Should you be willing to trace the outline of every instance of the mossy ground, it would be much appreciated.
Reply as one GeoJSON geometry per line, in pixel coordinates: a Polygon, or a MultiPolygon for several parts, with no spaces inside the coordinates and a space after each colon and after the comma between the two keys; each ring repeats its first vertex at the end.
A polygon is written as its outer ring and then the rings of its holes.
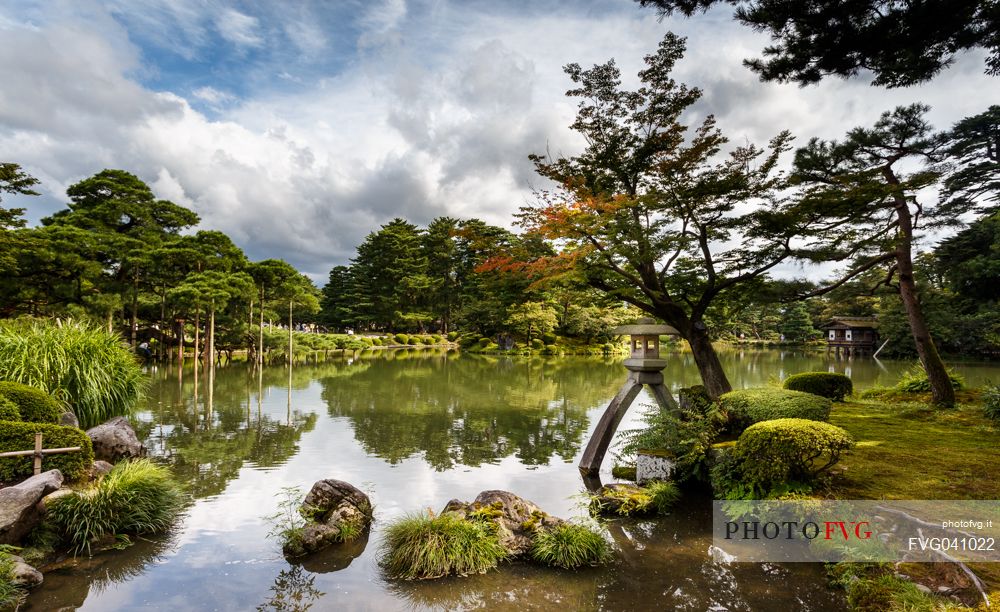
{"type": "Polygon", "coordinates": [[[908,401],[860,400],[835,404],[829,422],[845,429],[854,436],[858,446],[841,458],[830,492],[841,499],[1000,499],[1000,452],[1000,428],[984,416],[981,404],[967,400],[974,396],[965,393],[965,401],[952,410],[934,410],[917,395],[908,401]]]}
{"type": "MultiPolygon", "coordinates": [[[[929,394],[908,394],[888,390],[883,393],[868,393],[867,398],[835,404],[830,416],[830,422],[847,430],[857,441],[856,448],[843,456],[825,494],[844,499],[1000,499],[1000,452],[1000,427],[985,416],[977,391],[958,391],[959,403],[955,409],[943,410],[931,408],[929,394]]],[[[971,568],[984,582],[995,598],[1000,591],[1000,564],[971,564],[971,568]]],[[[920,605],[905,601],[913,597],[911,590],[886,589],[893,592],[898,609],[922,609],[924,605],[942,602],[929,597],[921,597],[920,605]]],[[[901,571],[922,583],[934,585],[937,578],[927,574],[931,568],[924,564],[917,567],[900,567],[901,571]]]]}

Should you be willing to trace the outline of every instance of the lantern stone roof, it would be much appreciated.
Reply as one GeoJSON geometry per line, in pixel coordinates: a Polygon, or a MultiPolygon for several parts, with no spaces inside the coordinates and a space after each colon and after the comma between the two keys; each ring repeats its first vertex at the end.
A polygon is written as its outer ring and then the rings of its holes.
{"type": "Polygon", "coordinates": [[[650,318],[641,318],[634,324],[620,326],[611,331],[616,335],[680,335],[677,329],[669,325],[663,324],[656,324],[654,320],[650,318]]]}
{"type": "Polygon", "coordinates": [[[879,325],[878,321],[876,317],[842,316],[835,316],[828,322],[820,326],[823,329],[877,329],[879,325]]]}

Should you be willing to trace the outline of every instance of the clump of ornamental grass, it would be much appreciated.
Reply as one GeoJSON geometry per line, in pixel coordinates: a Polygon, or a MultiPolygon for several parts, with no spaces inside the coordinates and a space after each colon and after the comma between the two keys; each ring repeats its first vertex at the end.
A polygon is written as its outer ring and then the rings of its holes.
{"type": "Polygon", "coordinates": [[[128,414],[139,400],[145,388],[145,378],[133,354],[118,336],[98,327],[71,321],[60,324],[39,320],[15,320],[0,322],[0,380],[13,381],[39,389],[71,405],[83,428],[96,425],[112,417],[128,414]]]}
{"type": "Polygon", "coordinates": [[[532,559],[547,565],[568,569],[572,569],[588,565],[597,565],[605,561],[610,554],[609,544],[602,534],[584,525],[566,522],[550,528],[539,529],[534,534],[530,554],[532,559]]]}
{"type": "Polygon", "coordinates": [[[496,524],[490,521],[465,520],[449,512],[438,516],[423,514],[406,516],[389,525],[386,530],[380,565],[391,578],[416,579],[429,579],[452,575],[465,575],[483,573],[494,568],[509,555],[508,551],[501,545],[496,524]]]}
{"type": "Polygon", "coordinates": [[[89,553],[94,542],[106,537],[149,534],[165,531],[171,524],[183,506],[184,497],[180,488],[166,468],[146,459],[120,462],[94,486],[57,499],[48,510],[46,520],[64,543],[70,546],[74,554],[89,553]]]}

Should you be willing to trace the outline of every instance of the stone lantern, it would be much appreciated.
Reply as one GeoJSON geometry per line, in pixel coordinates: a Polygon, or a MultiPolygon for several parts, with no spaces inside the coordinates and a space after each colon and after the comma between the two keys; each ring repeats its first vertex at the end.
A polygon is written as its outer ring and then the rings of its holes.
{"type": "Polygon", "coordinates": [[[618,327],[612,332],[617,335],[628,335],[630,339],[630,357],[622,363],[629,372],[625,383],[612,400],[597,425],[580,461],[579,468],[585,476],[596,476],[612,439],[622,418],[644,385],[648,385],[651,393],[663,410],[677,411],[677,405],[664,383],[662,370],[666,365],[666,360],[660,358],[659,345],[661,335],[679,335],[679,331],[668,325],[658,324],[652,319],[644,318],[638,320],[635,324],[618,327]]]}

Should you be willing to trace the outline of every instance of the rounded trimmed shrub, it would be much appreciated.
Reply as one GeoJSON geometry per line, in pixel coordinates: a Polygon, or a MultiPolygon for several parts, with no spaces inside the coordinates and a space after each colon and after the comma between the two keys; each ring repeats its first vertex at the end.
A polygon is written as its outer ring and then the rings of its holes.
{"type": "Polygon", "coordinates": [[[398,333],[393,336],[396,343],[402,345],[407,345],[409,338],[408,334],[398,333]]]}
{"type": "Polygon", "coordinates": [[[0,394],[0,421],[21,421],[20,412],[17,405],[5,397],[0,394]]]}
{"type": "Polygon", "coordinates": [[[443,342],[443,337],[439,334],[432,334],[431,338],[434,344],[438,344],[443,342]]]}
{"type": "Polygon", "coordinates": [[[542,342],[546,345],[551,345],[556,343],[557,337],[555,333],[548,332],[541,335],[542,342]]]}
{"type": "Polygon", "coordinates": [[[420,338],[421,343],[425,345],[431,345],[435,344],[435,342],[433,338],[429,336],[424,336],[420,338]]]}
{"type": "Polygon", "coordinates": [[[459,337],[459,332],[455,331],[454,331],[447,333],[447,340],[450,342],[455,342],[459,337]]]}
{"type": "Polygon", "coordinates": [[[760,422],[750,426],[741,435],[733,448],[731,454],[743,483],[759,491],[766,492],[779,485],[791,482],[808,483],[837,463],[842,452],[854,447],[854,438],[842,428],[830,424],[812,420],[796,418],[784,418],[760,422]]]}
{"type": "Polygon", "coordinates": [[[420,338],[416,336],[410,336],[408,339],[406,344],[409,346],[413,346],[421,344],[420,343],[420,338]]]}
{"type": "Polygon", "coordinates": [[[789,376],[784,382],[783,387],[786,389],[810,393],[836,401],[841,401],[853,392],[853,385],[851,379],[844,374],[825,372],[806,372],[789,376]]]}
{"type": "Polygon", "coordinates": [[[5,420],[18,420],[27,422],[46,423],[58,423],[61,415],[65,410],[57,400],[44,391],[33,387],[10,381],[0,382],[0,397],[4,397],[17,407],[20,418],[16,419],[1,419],[5,420]]]}
{"type": "Polygon", "coordinates": [[[756,423],[775,419],[790,418],[807,419],[817,421],[827,421],[833,404],[829,399],[814,394],[791,390],[771,388],[754,388],[734,391],[721,395],[719,402],[720,407],[728,416],[728,428],[732,433],[737,433],[756,423]]]}
{"type": "Polygon", "coordinates": [[[543,353],[549,355],[558,354],[559,350],[557,346],[552,344],[544,346],[543,353]]]}
{"type": "Polygon", "coordinates": [[[531,340],[530,347],[535,350],[542,350],[545,346],[544,342],[540,338],[535,338],[531,340]]]}
{"type": "MultiPolygon", "coordinates": [[[[4,421],[0,421],[0,452],[20,451],[33,449],[35,433],[40,431],[43,435],[43,448],[81,447],[81,451],[48,455],[43,458],[42,470],[59,469],[68,480],[76,480],[85,476],[93,463],[93,455],[92,442],[85,432],[77,428],[51,424],[4,421]]],[[[20,457],[0,458],[0,481],[9,482],[33,475],[33,458],[28,456],[20,457]]]]}

